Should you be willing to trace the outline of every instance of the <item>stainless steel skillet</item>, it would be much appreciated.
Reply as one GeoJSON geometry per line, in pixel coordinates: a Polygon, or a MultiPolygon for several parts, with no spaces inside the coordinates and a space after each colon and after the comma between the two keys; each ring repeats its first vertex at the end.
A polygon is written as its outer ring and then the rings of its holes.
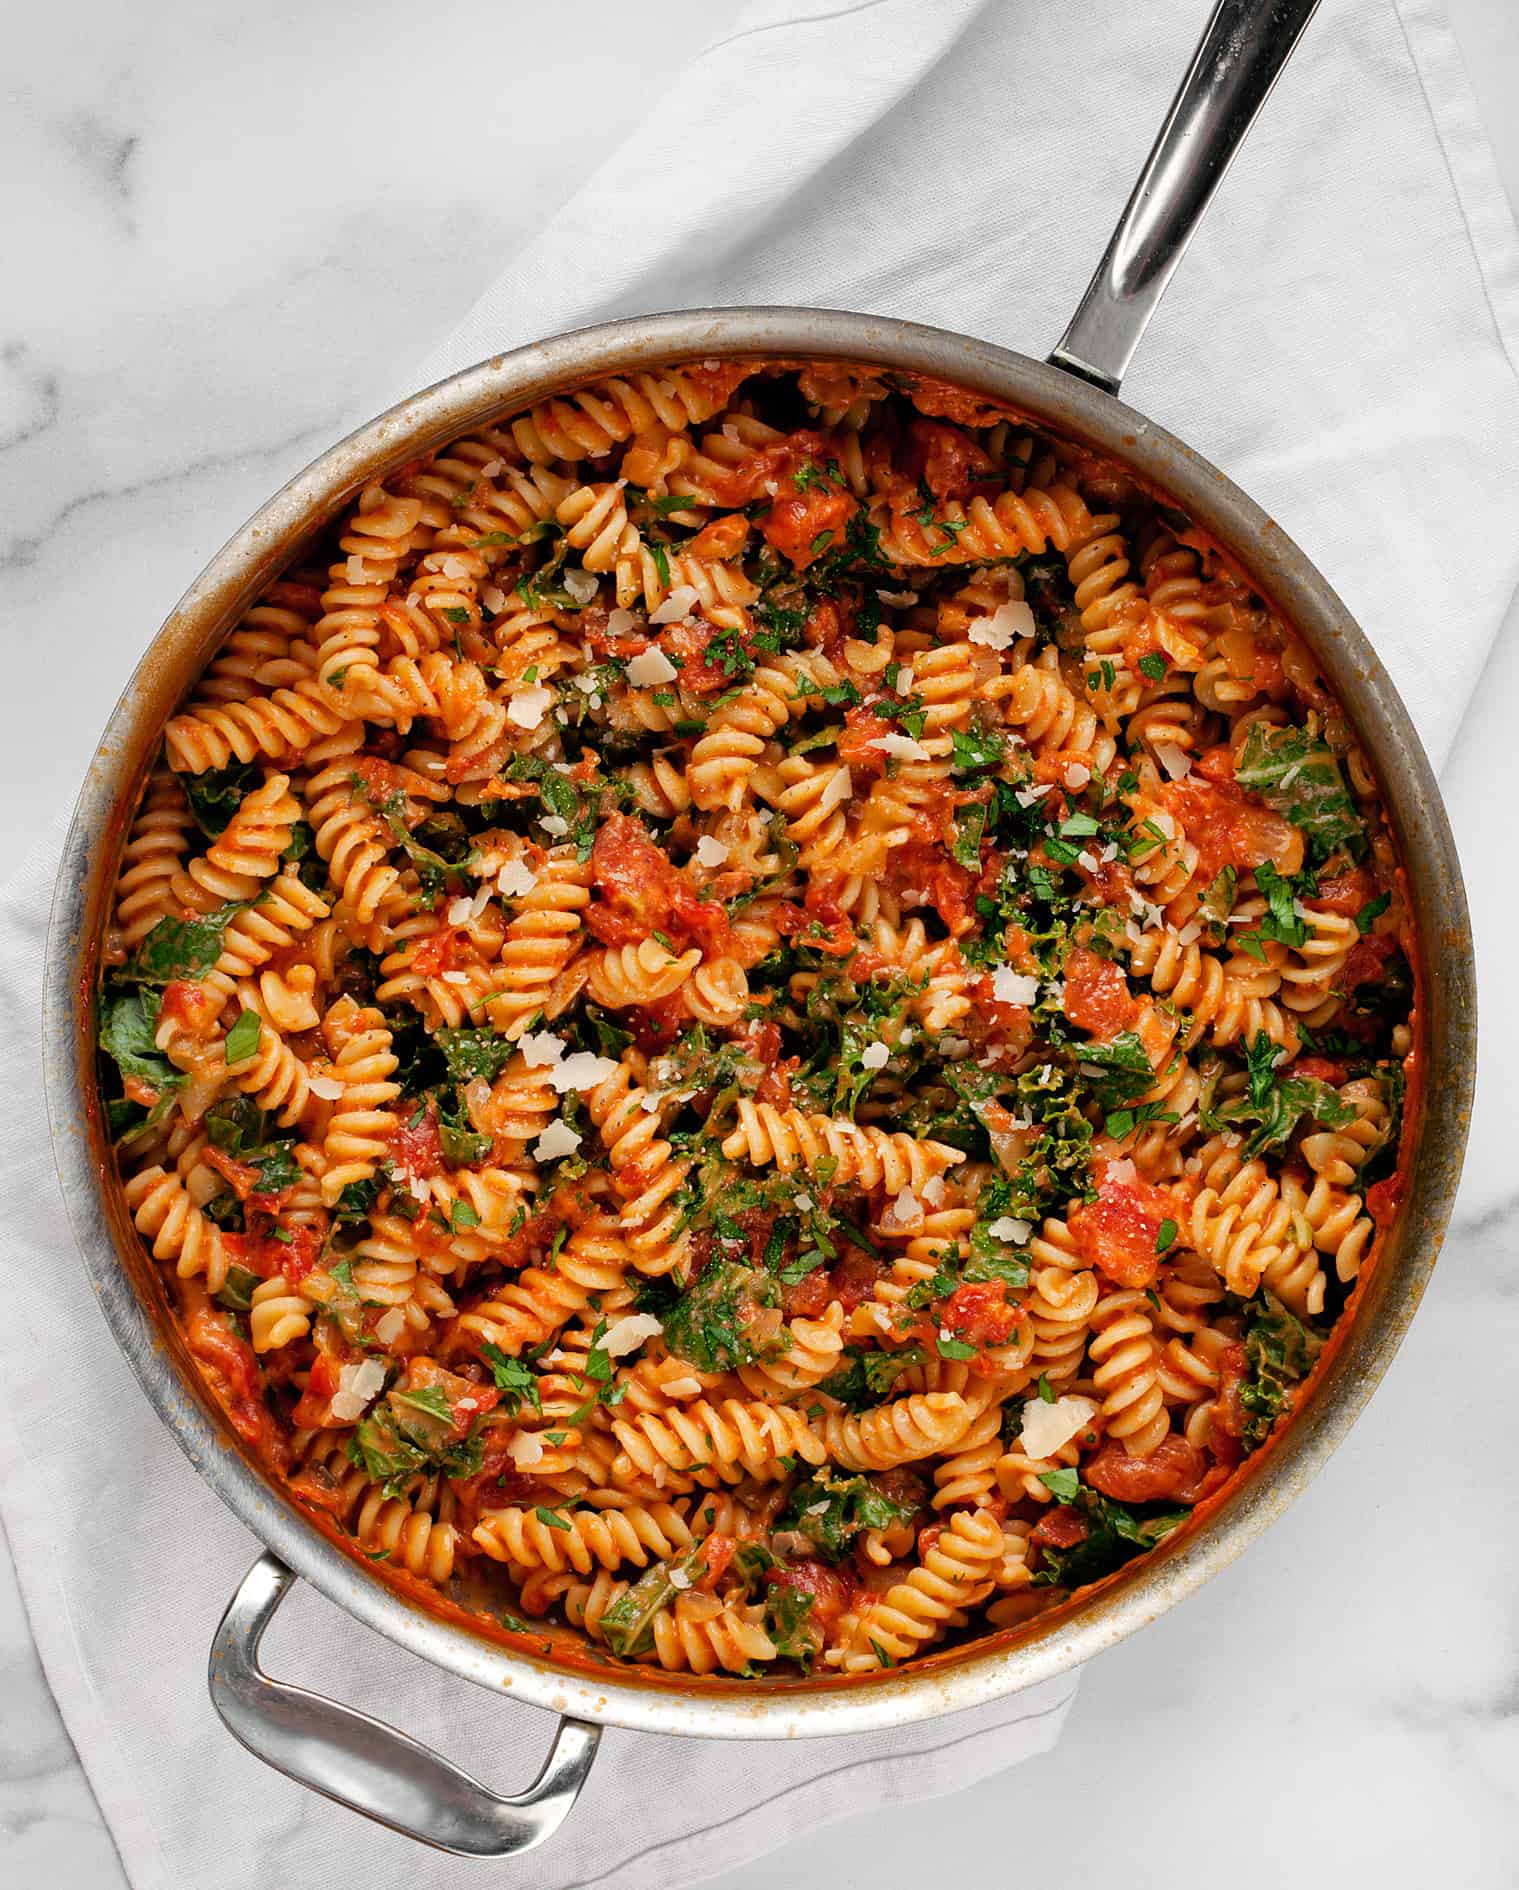
{"type": "Polygon", "coordinates": [[[299,1782],[432,1845],[485,1856],[528,1849],[558,1828],[588,1771],[601,1725],[745,1739],[881,1729],[991,1701],[1062,1672],[1143,1625],[1231,1561],[1299,1492],[1347,1430],[1395,1351],[1431,1270],[1454,1196],[1465,1139],[1476,1046],[1473,965],[1459,865],[1433,776],[1405,710],[1367,640],[1305,555],[1224,475],[1115,397],[1137,342],[1215,186],[1313,11],[1317,0],[1224,0],[1217,8],[1091,286],[1048,363],[926,327],[844,312],[773,308],[688,311],[619,322],[554,338],[478,364],[399,404],[324,455],[269,502],[215,558],[164,625],[113,715],[79,800],[52,915],[45,1001],[45,1060],[49,1112],[71,1221],[106,1318],[155,1407],[208,1482],[267,1547],[230,1605],[212,1646],[210,1685],[218,1711],[246,1746],[299,1782]],[[1422,944],[1421,1016],[1428,1110],[1404,1210],[1339,1346],[1285,1436],[1251,1464],[1211,1519],[1019,1633],[993,1636],[864,1683],[704,1682],[542,1660],[413,1604],[292,1508],[236,1445],[177,1340],[116,1183],[95,1089],[93,1000],[100,944],[128,818],[168,714],[250,600],[368,481],[464,432],[599,376],[715,356],[836,358],[928,373],[987,395],[1125,465],[1218,541],[1309,643],[1353,719],[1379,778],[1404,852],[1422,944]],[[261,1634],[297,1574],[356,1617],[449,1672],[562,1715],[547,1767],[527,1792],[503,1797],[392,1728],[263,1674],[256,1661],[261,1634]]]}

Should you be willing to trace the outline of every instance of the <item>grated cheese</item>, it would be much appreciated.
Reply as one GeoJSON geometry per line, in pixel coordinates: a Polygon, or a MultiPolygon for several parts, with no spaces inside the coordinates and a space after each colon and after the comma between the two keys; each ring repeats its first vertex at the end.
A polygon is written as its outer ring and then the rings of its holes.
{"type": "Polygon", "coordinates": [[[691,585],[680,585],[673,588],[664,602],[649,614],[649,622],[657,626],[676,622],[684,619],[698,602],[698,592],[691,585]]]}
{"type": "Polygon", "coordinates": [[[339,1079],[325,1076],[312,1076],[309,1082],[310,1091],[324,1101],[335,1101],[342,1097],[343,1085],[339,1079]]]}
{"type": "Polygon", "coordinates": [[[616,1071],[619,1066],[615,1060],[591,1052],[581,1051],[568,1056],[550,1071],[550,1081],[557,1092],[563,1094],[570,1090],[585,1091],[596,1087],[616,1071]]]}
{"type": "Polygon", "coordinates": [[[977,620],[970,625],[967,635],[970,642],[998,651],[1007,650],[1018,638],[1031,637],[1036,633],[1035,618],[1028,604],[1020,600],[1013,600],[1002,604],[989,617],[977,620]]]}
{"type": "Polygon", "coordinates": [[[711,869],[722,865],[729,859],[731,849],[728,844],[710,835],[702,835],[697,844],[695,857],[701,866],[711,869]]]}
{"type": "Polygon", "coordinates": [[[997,1002],[1031,1007],[1038,1002],[1039,982],[1036,976],[1021,974],[1004,964],[995,968],[993,974],[993,996],[997,1002]]]}
{"type": "Polygon", "coordinates": [[[1155,745],[1156,758],[1170,779],[1180,779],[1190,774],[1192,764],[1189,756],[1175,744],[1162,742],[1155,745]]]}
{"type": "Polygon", "coordinates": [[[566,570],[562,576],[563,588],[575,602],[583,606],[589,603],[595,598],[598,587],[596,576],[583,570],[566,570]]]}
{"type": "Polygon", "coordinates": [[[1048,1459],[1091,1423],[1098,1408],[1091,1399],[1067,1394],[1049,1403],[1038,1397],[1031,1398],[1023,1407],[1023,1424],[1019,1439],[1020,1447],[1028,1457],[1037,1460],[1048,1459]]]}
{"type": "Polygon", "coordinates": [[[899,732],[894,731],[872,739],[866,744],[895,758],[913,760],[926,760],[930,758],[928,750],[918,740],[899,732]]]}
{"type": "Polygon", "coordinates": [[[507,716],[514,724],[526,730],[536,729],[554,701],[554,691],[541,685],[516,691],[507,701],[507,716]]]}
{"type": "Polygon", "coordinates": [[[987,1230],[992,1238],[1015,1245],[1023,1245],[1027,1243],[1032,1233],[1032,1223],[1010,1216],[1003,1216],[991,1222],[987,1230]]]}
{"type": "Polygon", "coordinates": [[[581,1146],[582,1136],[560,1119],[556,1119],[541,1134],[532,1150],[533,1158],[539,1162],[559,1159],[573,1154],[581,1146]]]}
{"type": "Polygon", "coordinates": [[[636,1350],[649,1338],[660,1334],[663,1330],[661,1319],[650,1313],[635,1313],[623,1317],[610,1326],[601,1340],[601,1348],[609,1358],[618,1358],[636,1350]]]}
{"type": "Polygon", "coordinates": [[[890,1053],[888,1047],[884,1042],[876,1041],[866,1046],[861,1053],[860,1060],[863,1069],[878,1070],[884,1067],[888,1061],[890,1053]]]}
{"type": "Polygon", "coordinates": [[[522,897],[532,892],[537,885],[537,877],[523,860],[508,860],[501,868],[495,883],[498,892],[504,897],[522,897]]]}
{"type": "Polygon", "coordinates": [[[675,667],[661,650],[651,649],[634,656],[628,663],[626,669],[627,680],[633,686],[642,688],[666,683],[674,679],[678,673],[675,667]]]}
{"type": "Polygon", "coordinates": [[[526,1034],[521,1041],[520,1048],[525,1065],[529,1068],[546,1068],[556,1064],[563,1058],[566,1047],[562,1039],[552,1032],[541,1031],[526,1034]]]}

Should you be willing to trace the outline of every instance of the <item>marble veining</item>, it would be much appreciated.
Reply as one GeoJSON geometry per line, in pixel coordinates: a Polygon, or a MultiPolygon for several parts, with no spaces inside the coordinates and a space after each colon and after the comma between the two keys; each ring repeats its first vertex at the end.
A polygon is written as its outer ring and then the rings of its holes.
{"type": "MultiPolygon", "coordinates": [[[[0,707],[0,821],[13,859],[68,796],[119,686],[163,612],[209,554],[266,494],[342,431],[403,388],[414,363],[638,116],[660,74],[656,36],[620,34],[616,0],[532,18],[539,67],[576,75],[573,139],[554,90],[512,83],[513,8],[466,8],[446,29],[390,0],[364,11],[208,3],[195,9],[35,8],[11,22],[0,148],[12,187],[0,202],[0,243],[12,264],[0,326],[0,577],[9,671],[0,707]],[[432,101],[424,113],[392,95],[369,113],[324,108],[323,69],[432,101]]],[[[1505,967],[1519,915],[1508,793],[1501,783],[1519,691],[1519,633],[1511,616],[1444,781],[1468,871],[1482,976],[1484,1054],[1467,1176],[1447,1248],[1408,1341],[1364,1418],[1318,1480],[1255,1550],[1189,1602],[1091,1667],[1062,1745],[997,1787],[845,1824],[713,1882],[730,1890],[952,1879],[976,1890],[1020,1878],[1036,1883],[1229,1884],[1236,1890],[1360,1881],[1497,1890],[1519,1881],[1519,1619],[1511,1570],[1519,1547],[1519,1492],[1502,1445],[1514,1432],[1506,1361],[1519,1354],[1519,1191],[1515,1191],[1512,1071],[1519,1066],[1519,1012],[1505,967]]],[[[125,1880],[36,1658],[7,1554],[0,1560],[0,1881],[114,1890],[125,1880]]],[[[1519,59],[1503,0],[1463,0],[1451,8],[1488,103],[1516,95],[1519,59]]],[[[671,0],[668,25],[716,34],[739,0],[671,0]]],[[[1499,144],[1511,194],[1519,194],[1519,145],[1499,144]]]]}

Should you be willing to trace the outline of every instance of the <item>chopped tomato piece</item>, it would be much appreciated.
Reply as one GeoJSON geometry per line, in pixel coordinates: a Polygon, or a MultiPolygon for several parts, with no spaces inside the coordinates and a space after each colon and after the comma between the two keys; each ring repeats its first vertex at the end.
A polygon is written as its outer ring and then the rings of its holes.
{"type": "Polygon", "coordinates": [[[982,397],[954,384],[935,377],[915,374],[908,379],[907,392],[914,407],[922,414],[941,417],[969,426],[989,426],[1008,416],[1005,410],[992,400],[982,397]]]}
{"type": "Polygon", "coordinates": [[[459,931],[445,924],[440,924],[435,931],[420,941],[411,956],[409,968],[424,978],[440,977],[445,973],[458,967],[460,949],[465,944],[464,935],[459,931]]]}
{"type": "Polygon", "coordinates": [[[416,784],[416,777],[412,771],[375,755],[366,753],[350,757],[346,765],[350,773],[358,778],[368,799],[377,806],[398,793],[405,793],[416,784]]]}
{"type": "Polygon", "coordinates": [[[1366,1191],[1365,1200],[1366,1211],[1380,1229],[1391,1225],[1401,1204],[1403,1191],[1403,1178],[1401,1174],[1393,1174],[1374,1184],[1366,1191]]]}
{"type": "Polygon", "coordinates": [[[1304,1056],[1292,1063],[1287,1074],[1293,1077],[1311,1078],[1323,1081],[1337,1087],[1348,1079],[1345,1064],[1338,1060],[1320,1056],[1304,1056]]]}
{"type": "Polygon", "coordinates": [[[1074,1507],[1056,1506],[1047,1511],[1030,1533],[1029,1541],[1061,1550],[1072,1548],[1085,1540],[1088,1534],[1088,1525],[1082,1513],[1074,1507]]]}
{"type": "Polygon", "coordinates": [[[1130,993],[1124,971],[1113,961],[1080,947],[1070,953],[1065,969],[1065,986],[1062,1008],[1068,1020],[1100,1042],[1107,1042],[1132,1025],[1139,1007],[1130,993]]]}
{"type": "Polygon", "coordinates": [[[1131,1455],[1121,1441],[1109,1440],[1082,1468],[1083,1481],[1107,1496],[1123,1503],[1168,1500],[1190,1503],[1197,1501],[1197,1492],[1210,1467],[1203,1455],[1179,1435],[1168,1435],[1148,1458],[1131,1455]]]}
{"type": "MultiPolygon", "coordinates": [[[[1165,783],[1159,797],[1180,822],[1190,843],[1198,848],[1198,873],[1206,882],[1223,867],[1251,868],[1268,861],[1282,871],[1295,871],[1301,856],[1301,839],[1289,822],[1247,797],[1229,778],[1220,782],[1206,777],[1201,763],[1185,778],[1165,783]]],[[[1204,764],[1220,752],[1215,750],[1202,758],[1204,764]]]]}
{"type": "Polygon", "coordinates": [[[687,555],[703,560],[730,561],[740,556],[744,548],[749,528],[747,519],[736,512],[712,520],[695,535],[684,548],[687,555]]]}
{"type": "Polygon", "coordinates": [[[343,1359],[318,1349],[300,1399],[291,1413],[291,1426],[297,1429],[313,1429],[325,1427],[331,1422],[330,1401],[339,1388],[343,1359]]]}
{"type": "Polygon", "coordinates": [[[426,1107],[398,1126],[388,1138],[391,1162],[403,1177],[425,1180],[441,1173],[445,1167],[438,1119],[433,1104],[430,1100],[426,1107]]]}
{"type": "Polygon", "coordinates": [[[169,1019],[190,1035],[201,1038],[208,1036],[216,1026],[222,1007],[221,997],[203,985],[184,980],[174,980],[166,984],[160,1006],[160,1020],[169,1019]]]}
{"type": "Polygon", "coordinates": [[[1310,909],[1353,917],[1376,896],[1376,886],[1371,874],[1363,867],[1356,867],[1319,883],[1317,892],[1304,902],[1310,909]]]}
{"type": "Polygon", "coordinates": [[[767,1580],[770,1587],[784,1587],[813,1598],[807,1625],[820,1629],[826,1643],[837,1623],[854,1604],[858,1586],[847,1567],[836,1568],[813,1558],[801,1558],[769,1571],[767,1580]]]}
{"type": "Polygon", "coordinates": [[[1240,1392],[1249,1375],[1248,1355],[1243,1343],[1235,1343],[1225,1349],[1219,1360],[1219,1388],[1212,1415],[1211,1428],[1215,1435],[1219,1433],[1236,1440],[1243,1437],[1248,1416],[1241,1401],[1240,1392]]]}
{"type": "Polygon", "coordinates": [[[915,419],[908,426],[909,447],[905,459],[906,469],[915,479],[920,476],[934,497],[943,500],[963,500],[980,492],[995,491],[995,463],[985,449],[958,427],[929,419],[915,419]]]}
{"type": "Polygon", "coordinates": [[[1373,933],[1359,940],[1351,949],[1335,981],[1336,989],[1347,995],[1363,984],[1379,978],[1388,962],[1399,951],[1399,941],[1394,933],[1373,933]]]}
{"type": "Polygon", "coordinates": [[[1105,1175],[1099,1182],[1099,1200],[1083,1204],[1071,1213],[1067,1222],[1081,1252],[1100,1271],[1121,1286],[1141,1289],[1152,1285],[1158,1273],[1161,1256],[1155,1250],[1163,1222],[1169,1220],[1179,1227],[1185,1211],[1170,1190],[1142,1182],[1113,1182],[1105,1175]]]}
{"type": "Polygon", "coordinates": [[[705,1569],[695,1585],[702,1588],[710,1589],[714,1587],[731,1564],[737,1548],[735,1540],[730,1534],[714,1533],[705,1538],[702,1547],[705,1569]]]}
{"type": "Polygon", "coordinates": [[[259,1179],[259,1170],[253,1166],[239,1161],[209,1143],[202,1152],[202,1159],[228,1182],[239,1201],[246,1201],[254,1190],[259,1179]]]}
{"type": "Polygon", "coordinates": [[[267,1460],[282,1470],[288,1457],[288,1447],[263,1397],[258,1364],[250,1345],[229,1328],[226,1315],[204,1301],[187,1312],[185,1326],[187,1344],[228,1413],[235,1431],[267,1460]]]}
{"type": "Polygon", "coordinates": [[[715,956],[729,939],[726,914],[716,901],[703,901],[681,871],[659,849],[636,820],[616,812],[600,826],[591,852],[592,876],[601,898],[586,910],[586,927],[605,943],[616,945],[635,943],[661,930],[674,939],[690,939],[715,956]]]}
{"type": "Polygon", "coordinates": [[[851,494],[817,484],[804,492],[778,493],[762,520],[761,531],[767,542],[800,570],[806,569],[819,555],[841,542],[844,528],[860,507],[851,494]]]}
{"type": "Polygon", "coordinates": [[[1017,1327],[1019,1319],[1018,1309],[1008,1303],[1006,1282],[998,1280],[984,1283],[970,1283],[958,1287],[945,1304],[941,1317],[942,1326],[964,1342],[983,1348],[1005,1345],[1017,1327]]]}

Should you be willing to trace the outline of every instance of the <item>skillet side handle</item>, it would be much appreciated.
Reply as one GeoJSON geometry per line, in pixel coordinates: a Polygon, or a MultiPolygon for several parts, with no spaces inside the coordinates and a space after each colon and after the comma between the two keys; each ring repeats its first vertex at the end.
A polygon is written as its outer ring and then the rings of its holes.
{"type": "Polygon", "coordinates": [[[1116,395],[1148,322],[1215,191],[1317,7],[1319,0],[1219,0],[1091,283],[1049,362],[1116,395]]]}
{"type": "Polygon", "coordinates": [[[455,1854],[498,1857],[530,1851],[554,1834],[574,1804],[596,1753],[601,1728],[579,1719],[561,1718],[551,1751],[536,1781],[521,1795],[500,1796],[454,1765],[393,1727],[321,1695],[269,1678],[257,1664],[260,1639],[296,1577],[276,1556],[266,1553],[253,1565],[226,1610],[212,1643],[208,1680],[213,1705],[230,1731],[253,1754],[297,1783],[418,1841],[455,1854]]]}

